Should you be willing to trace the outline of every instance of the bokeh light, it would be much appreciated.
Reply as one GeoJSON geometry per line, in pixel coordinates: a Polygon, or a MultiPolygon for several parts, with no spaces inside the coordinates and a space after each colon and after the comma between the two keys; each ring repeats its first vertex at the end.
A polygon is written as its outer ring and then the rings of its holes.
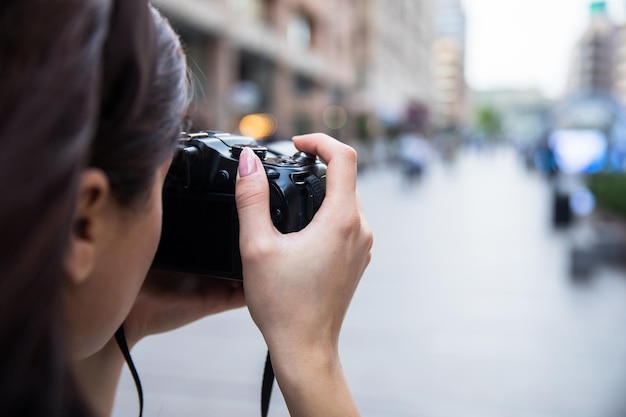
{"type": "Polygon", "coordinates": [[[256,139],[263,139],[272,135],[276,130],[276,119],[272,114],[262,113],[257,113],[244,116],[239,123],[239,131],[243,135],[252,137],[256,139]]]}
{"type": "Polygon", "coordinates": [[[328,128],[333,129],[340,129],[346,124],[348,115],[346,110],[342,107],[337,105],[330,105],[324,109],[322,116],[323,122],[328,128]]]}

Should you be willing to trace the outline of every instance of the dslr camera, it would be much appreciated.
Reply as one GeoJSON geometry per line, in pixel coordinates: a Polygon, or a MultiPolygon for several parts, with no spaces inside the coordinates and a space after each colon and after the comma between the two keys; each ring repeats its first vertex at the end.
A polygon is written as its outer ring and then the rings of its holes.
{"type": "Polygon", "coordinates": [[[289,156],[260,145],[250,137],[207,131],[194,133],[182,133],[173,161],[165,180],[163,191],[163,218],[161,240],[152,266],[157,268],[220,278],[243,280],[239,240],[239,224],[235,201],[235,184],[240,154],[245,147],[250,147],[261,160],[269,181],[270,193],[269,205],[272,222],[281,233],[288,233],[301,230],[309,223],[324,199],[326,187],[326,165],[315,156],[300,152],[289,156]]]}

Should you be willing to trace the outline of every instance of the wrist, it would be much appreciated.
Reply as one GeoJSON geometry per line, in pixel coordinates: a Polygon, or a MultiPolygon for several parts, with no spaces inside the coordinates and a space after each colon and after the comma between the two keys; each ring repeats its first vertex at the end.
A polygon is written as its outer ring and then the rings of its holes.
{"type": "Polygon", "coordinates": [[[270,354],[277,382],[283,392],[288,391],[295,393],[304,393],[312,388],[312,381],[328,385],[333,385],[333,381],[337,381],[343,379],[343,372],[337,347],[332,345],[324,344],[294,345],[284,344],[278,347],[270,346],[270,354]]]}
{"type": "Polygon", "coordinates": [[[333,347],[310,346],[299,349],[286,349],[284,346],[270,351],[276,379],[292,416],[302,417],[317,416],[321,415],[329,417],[358,417],[359,413],[351,393],[342,368],[337,349],[333,347]]]}
{"type": "Polygon", "coordinates": [[[317,345],[299,346],[290,346],[270,347],[270,354],[275,372],[278,378],[284,375],[288,377],[302,373],[319,372],[330,371],[337,368],[341,368],[340,360],[337,347],[331,346],[317,345]]]}

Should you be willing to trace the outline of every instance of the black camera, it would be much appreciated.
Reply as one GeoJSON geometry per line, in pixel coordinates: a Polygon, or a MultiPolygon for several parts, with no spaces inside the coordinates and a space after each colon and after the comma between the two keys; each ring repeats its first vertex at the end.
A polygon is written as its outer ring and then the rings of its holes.
{"type": "Polygon", "coordinates": [[[262,161],[270,186],[270,211],[273,224],[282,234],[302,230],[310,221],[321,205],[325,196],[326,182],[326,165],[313,155],[297,152],[293,155],[286,155],[258,144],[252,138],[208,131],[195,133],[183,133],[164,184],[163,193],[163,220],[161,237],[153,267],[214,277],[239,280],[243,279],[239,243],[239,224],[235,201],[235,182],[240,154],[245,147],[250,147],[262,161]]]}

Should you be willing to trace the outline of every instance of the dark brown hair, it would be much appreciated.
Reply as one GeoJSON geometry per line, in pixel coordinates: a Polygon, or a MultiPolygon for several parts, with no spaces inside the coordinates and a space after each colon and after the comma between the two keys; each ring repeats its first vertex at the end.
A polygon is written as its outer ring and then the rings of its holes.
{"type": "MultiPolygon", "coordinates": [[[[189,100],[185,58],[177,36],[168,23],[155,9],[150,8],[152,18],[155,23],[154,43],[158,52],[152,68],[141,68],[146,62],[151,63],[150,57],[137,56],[146,53],[147,46],[140,43],[131,47],[131,62],[124,68],[107,71],[110,63],[120,61],[114,59],[107,61],[108,55],[119,56],[120,44],[129,43],[128,37],[123,35],[105,45],[104,79],[100,124],[91,145],[89,165],[103,169],[107,174],[115,195],[122,204],[129,204],[148,193],[157,167],[172,155],[175,144],[180,134],[183,114],[186,110],[189,100]],[[143,89],[141,85],[142,78],[148,78],[150,82],[143,89]],[[106,77],[111,72],[121,73],[121,77],[106,77]]],[[[136,16],[127,14],[119,19],[130,18],[129,26],[137,25],[136,16]]]]}
{"type": "Polygon", "coordinates": [[[86,166],[97,166],[105,172],[120,203],[131,204],[141,199],[152,182],[156,168],[171,154],[187,101],[184,58],[176,36],[156,12],[150,12],[146,0],[120,0],[109,2],[98,0],[15,0],[0,2],[0,356],[4,362],[0,369],[0,404],[5,415],[34,416],[67,416],[90,415],[78,396],[71,376],[62,332],[60,296],[63,256],[70,230],[79,175],[86,166]]]}

